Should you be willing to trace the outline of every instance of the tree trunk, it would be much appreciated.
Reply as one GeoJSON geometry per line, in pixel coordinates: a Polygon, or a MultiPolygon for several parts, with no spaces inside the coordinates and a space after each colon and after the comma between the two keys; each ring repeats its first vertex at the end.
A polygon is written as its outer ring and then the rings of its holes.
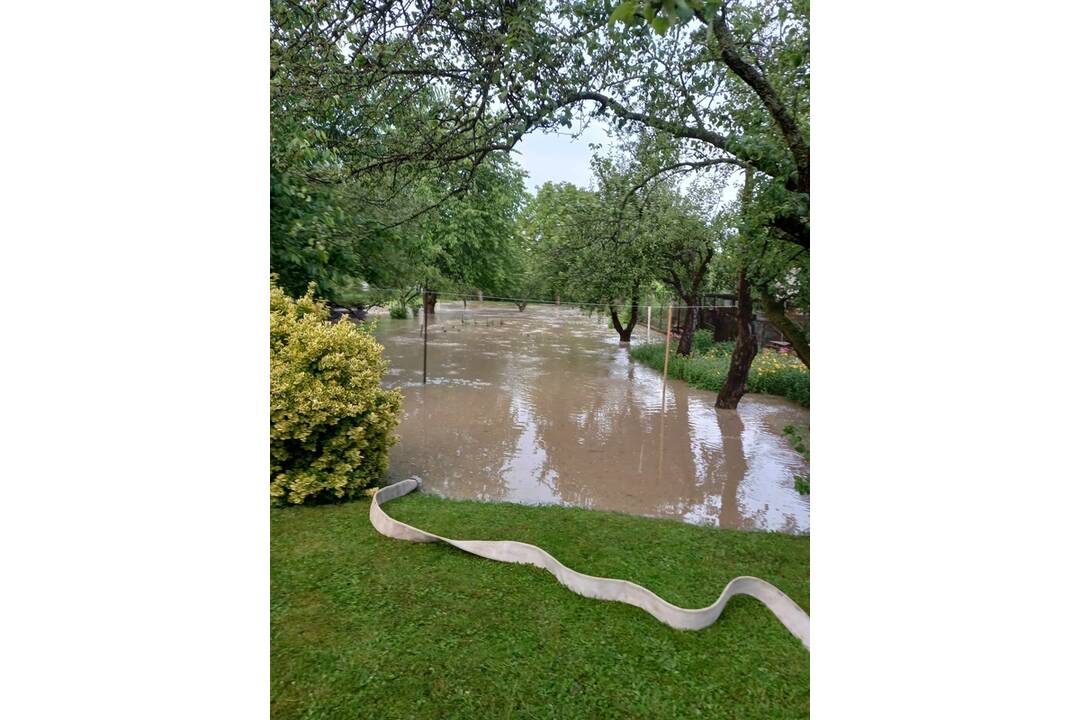
{"type": "Polygon", "coordinates": [[[739,270],[737,294],[738,310],[737,316],[738,330],[735,347],[732,354],[727,377],[719,393],[715,406],[724,409],[736,409],[741,397],[746,393],[746,383],[752,362],[758,351],[757,341],[754,334],[752,301],[746,277],[745,267],[739,270]]]}
{"type": "Polygon", "coordinates": [[[791,345],[796,354],[806,367],[810,368],[810,354],[809,339],[806,333],[792,320],[785,313],[784,304],[775,300],[766,291],[762,290],[758,292],[762,300],[765,315],[791,345]]]}
{"type": "Polygon", "coordinates": [[[697,317],[696,306],[698,303],[696,298],[688,298],[684,300],[689,307],[685,309],[680,338],[677,350],[677,354],[685,356],[689,356],[692,348],[693,334],[697,327],[697,317]]]}
{"type": "Polygon", "coordinates": [[[611,316],[613,325],[619,335],[620,341],[626,343],[630,342],[632,333],[638,318],[638,301],[636,296],[632,298],[630,319],[625,327],[622,324],[615,306],[608,305],[611,316]]]}
{"type": "Polygon", "coordinates": [[[425,290],[423,301],[426,315],[431,315],[435,314],[435,307],[437,300],[437,292],[425,290]]]}
{"type": "Polygon", "coordinates": [[[692,348],[693,333],[697,326],[697,319],[701,289],[711,260],[715,253],[715,248],[711,246],[703,253],[697,250],[693,252],[689,267],[690,273],[689,283],[684,284],[673,264],[668,269],[669,275],[665,280],[675,291],[677,296],[681,298],[686,306],[680,312],[680,317],[684,318],[681,322],[682,328],[676,353],[688,357],[692,348]]]}

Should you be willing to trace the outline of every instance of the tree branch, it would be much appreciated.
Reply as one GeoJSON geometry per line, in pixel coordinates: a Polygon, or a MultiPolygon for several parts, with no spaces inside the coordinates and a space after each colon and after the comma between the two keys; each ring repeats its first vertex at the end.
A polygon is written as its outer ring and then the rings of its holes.
{"type": "Polygon", "coordinates": [[[792,115],[781,101],[777,92],[758,69],[743,58],[737,51],[734,39],[727,24],[726,5],[714,15],[711,24],[712,31],[719,44],[722,61],[754,91],[762,101],[779,128],[794,159],[798,176],[796,190],[810,194],[810,153],[807,141],[792,115]]]}
{"type": "Polygon", "coordinates": [[[702,127],[691,126],[631,110],[609,96],[593,91],[585,91],[566,96],[557,102],[554,109],[586,100],[591,100],[600,104],[602,109],[609,110],[618,116],[668,133],[675,137],[698,140],[709,144],[738,158],[745,165],[749,165],[771,177],[777,177],[776,168],[764,167],[756,159],[746,156],[728,136],[702,127]]]}

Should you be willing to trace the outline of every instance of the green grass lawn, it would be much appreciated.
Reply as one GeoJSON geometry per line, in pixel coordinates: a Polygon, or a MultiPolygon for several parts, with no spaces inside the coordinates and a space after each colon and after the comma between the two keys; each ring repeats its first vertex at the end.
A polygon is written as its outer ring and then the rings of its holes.
{"type": "MultiPolygon", "coordinates": [[[[441,544],[416,544],[378,536],[368,521],[369,500],[338,505],[271,509],[271,709],[273,718],[786,718],[809,716],[809,654],[759,602],[736,596],[714,626],[697,632],[673,630],[635,607],[579,597],[542,569],[485,560],[441,544]]],[[[536,544],[578,571],[636,581],[684,608],[711,604],[733,576],[753,574],[773,583],[809,612],[809,537],[697,527],[675,522],[578,509],[451,501],[415,494],[386,504],[390,516],[444,536],[473,539],[512,539],[536,544]]]]}

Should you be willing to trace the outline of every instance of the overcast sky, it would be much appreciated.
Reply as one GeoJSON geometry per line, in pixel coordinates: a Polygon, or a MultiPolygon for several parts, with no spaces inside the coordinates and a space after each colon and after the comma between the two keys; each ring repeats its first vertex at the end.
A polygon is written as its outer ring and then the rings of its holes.
{"type": "MultiPolygon", "coordinates": [[[[582,188],[589,187],[592,177],[590,162],[591,153],[589,142],[600,144],[606,150],[613,141],[608,138],[605,125],[594,121],[576,140],[569,131],[560,134],[535,132],[525,135],[515,148],[515,157],[528,174],[525,188],[534,195],[537,188],[547,182],[570,182],[582,188]]],[[[736,173],[732,180],[721,191],[721,202],[727,203],[735,200],[742,183],[741,173],[736,173]]]]}
{"type": "Polygon", "coordinates": [[[584,131],[577,140],[568,134],[544,134],[536,131],[523,137],[516,147],[517,158],[528,174],[525,187],[535,195],[536,188],[547,182],[570,182],[580,187],[588,187],[591,179],[590,159],[591,152],[588,146],[590,142],[606,145],[608,140],[603,126],[595,123],[584,131]]]}

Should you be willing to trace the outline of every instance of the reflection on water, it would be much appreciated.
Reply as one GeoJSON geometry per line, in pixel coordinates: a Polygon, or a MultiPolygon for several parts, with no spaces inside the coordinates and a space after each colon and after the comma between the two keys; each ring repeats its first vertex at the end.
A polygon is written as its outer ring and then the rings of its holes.
{"type": "MultiPolygon", "coordinates": [[[[391,452],[391,477],[420,476],[425,491],[448,497],[531,503],[557,503],[729,527],[802,533],[809,531],[809,501],[794,490],[793,475],[807,473],[806,462],[782,438],[782,427],[792,423],[809,424],[808,410],[776,397],[746,394],[737,412],[714,409],[715,395],[674,381],[668,384],[666,411],[661,415],[661,374],[632,360],[612,330],[574,309],[531,305],[522,313],[514,307],[488,304],[463,310],[460,303],[441,303],[428,331],[428,385],[421,385],[422,341],[419,321],[379,318],[376,332],[392,365],[386,382],[403,390],[404,403],[399,442],[391,452]]],[[[645,342],[643,327],[633,342],[645,342]]]]}

